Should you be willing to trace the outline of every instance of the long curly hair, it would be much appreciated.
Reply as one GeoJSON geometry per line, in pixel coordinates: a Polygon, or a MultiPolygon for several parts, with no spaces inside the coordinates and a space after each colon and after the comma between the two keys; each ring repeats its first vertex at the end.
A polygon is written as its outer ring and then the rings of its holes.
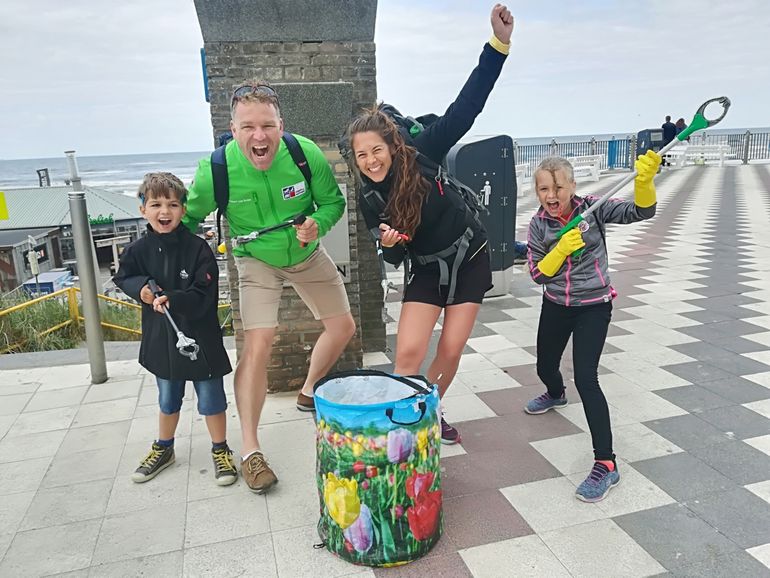
{"type": "MultiPolygon", "coordinates": [[[[373,132],[379,135],[389,147],[392,159],[391,176],[391,184],[385,211],[391,227],[413,238],[421,220],[421,210],[431,188],[431,182],[420,173],[417,161],[417,152],[415,148],[407,145],[394,122],[377,107],[366,110],[350,123],[346,136],[352,149],[355,136],[360,133],[373,132]]],[[[355,170],[360,171],[354,161],[355,170]]],[[[355,162],[355,150],[353,150],[353,159],[355,162]]]]}

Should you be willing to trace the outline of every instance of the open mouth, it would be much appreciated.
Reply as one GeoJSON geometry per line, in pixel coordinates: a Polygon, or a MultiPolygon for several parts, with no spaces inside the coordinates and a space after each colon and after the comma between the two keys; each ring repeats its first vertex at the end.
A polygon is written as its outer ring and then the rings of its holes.
{"type": "Polygon", "coordinates": [[[258,158],[262,158],[266,156],[268,152],[268,147],[266,146],[253,146],[251,147],[252,153],[253,155],[258,158]]]}
{"type": "Polygon", "coordinates": [[[551,201],[546,203],[547,207],[547,208],[550,212],[554,212],[559,210],[559,202],[557,201],[551,201]]]}
{"type": "Polygon", "coordinates": [[[171,219],[163,218],[160,219],[159,220],[159,224],[164,227],[169,226],[172,222],[173,221],[171,219]]]}

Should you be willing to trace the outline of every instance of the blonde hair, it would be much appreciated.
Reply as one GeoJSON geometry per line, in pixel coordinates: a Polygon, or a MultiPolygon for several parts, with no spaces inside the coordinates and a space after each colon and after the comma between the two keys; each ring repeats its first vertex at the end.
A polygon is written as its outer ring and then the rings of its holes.
{"type": "Polygon", "coordinates": [[[534,173],[536,181],[537,172],[542,170],[551,173],[552,177],[556,180],[555,173],[560,170],[563,171],[569,182],[574,182],[574,172],[573,167],[569,161],[566,158],[558,156],[551,156],[542,160],[537,167],[534,173]]]}

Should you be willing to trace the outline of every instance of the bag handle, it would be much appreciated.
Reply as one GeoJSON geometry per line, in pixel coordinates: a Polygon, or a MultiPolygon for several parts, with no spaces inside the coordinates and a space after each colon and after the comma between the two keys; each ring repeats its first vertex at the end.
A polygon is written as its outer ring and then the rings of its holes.
{"type": "Polygon", "coordinates": [[[426,412],[427,405],[424,401],[420,401],[418,405],[420,412],[419,417],[415,421],[411,422],[404,422],[398,421],[393,418],[394,408],[386,408],[386,415],[390,420],[393,423],[397,425],[410,426],[420,422],[423,418],[426,412]]]}
{"type": "Polygon", "coordinates": [[[321,379],[314,385],[313,390],[315,391],[322,385],[329,381],[340,378],[351,377],[371,376],[378,377],[387,377],[404,384],[410,387],[420,394],[425,395],[430,395],[430,383],[423,375],[413,375],[405,376],[397,375],[378,370],[368,369],[358,369],[360,370],[345,371],[329,374],[321,379]],[[424,386],[414,381],[415,380],[419,381],[425,384],[424,386]]]}

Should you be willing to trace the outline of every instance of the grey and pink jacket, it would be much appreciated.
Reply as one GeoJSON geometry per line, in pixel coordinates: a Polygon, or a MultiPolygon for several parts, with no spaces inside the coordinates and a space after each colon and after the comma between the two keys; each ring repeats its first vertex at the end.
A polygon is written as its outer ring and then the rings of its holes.
{"type": "MultiPolygon", "coordinates": [[[[628,224],[651,218],[655,215],[656,205],[646,208],[639,207],[632,201],[609,199],[587,218],[588,230],[583,230],[586,224],[581,224],[582,237],[586,245],[583,253],[578,257],[569,256],[554,277],[545,276],[536,265],[555,247],[558,241],[557,234],[564,226],[540,207],[530,222],[528,233],[528,263],[531,277],[538,284],[543,285],[544,296],[552,302],[567,306],[582,306],[611,301],[617,294],[611,284],[608,272],[608,259],[604,235],[605,223],[628,224]]],[[[573,209],[570,215],[570,220],[598,201],[598,197],[582,197],[574,196],[572,200],[573,209]]]]}

